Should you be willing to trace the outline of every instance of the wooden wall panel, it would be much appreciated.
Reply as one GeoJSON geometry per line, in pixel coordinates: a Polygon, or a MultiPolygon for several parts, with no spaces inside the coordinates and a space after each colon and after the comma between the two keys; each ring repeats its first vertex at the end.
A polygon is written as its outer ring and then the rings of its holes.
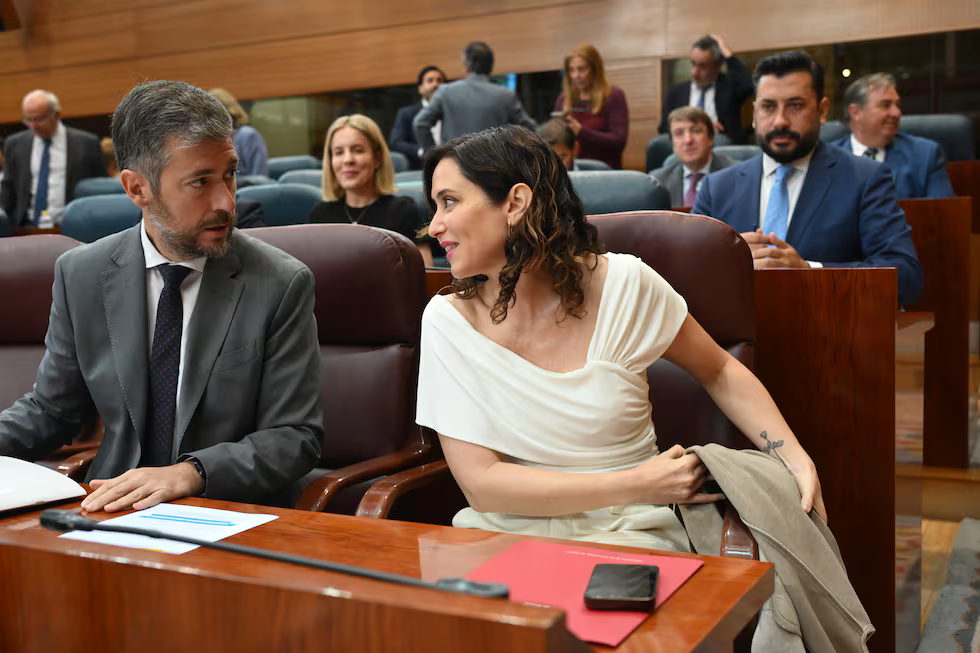
{"type": "Polygon", "coordinates": [[[660,114],[660,57],[684,55],[691,41],[704,32],[719,31],[736,51],[876,38],[980,26],[980,1],[960,0],[938,3],[927,0],[835,0],[803,6],[764,0],[744,0],[735,8],[722,0],[650,2],[646,0],[476,0],[462,4],[453,0],[376,0],[370,3],[315,0],[130,0],[124,4],[106,0],[34,0],[28,28],[0,34],[0,122],[18,121],[22,94],[37,87],[49,88],[60,96],[66,117],[110,113],[125,90],[143,78],[180,78],[206,87],[223,85],[244,100],[397,84],[413,80],[420,65],[437,62],[452,76],[461,75],[460,50],[469,40],[482,39],[495,47],[498,71],[527,72],[559,68],[564,53],[580,42],[593,42],[604,55],[613,81],[626,91],[633,121],[626,158],[628,167],[642,167],[643,148],[660,114]]]}

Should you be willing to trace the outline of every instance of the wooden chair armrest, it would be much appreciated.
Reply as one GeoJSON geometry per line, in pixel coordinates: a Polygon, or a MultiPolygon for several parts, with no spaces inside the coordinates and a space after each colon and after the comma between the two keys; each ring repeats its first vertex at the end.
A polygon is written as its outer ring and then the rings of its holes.
{"type": "Polygon", "coordinates": [[[74,480],[80,482],[84,479],[90,465],[97,453],[99,447],[94,447],[78,453],[67,458],[59,463],[56,470],[74,480]]]}
{"type": "Polygon", "coordinates": [[[721,551],[721,557],[733,557],[754,560],[759,560],[758,545],[748,528],[741,519],[734,507],[727,500],[724,504],[724,519],[722,532],[721,551]]]}
{"type": "Polygon", "coordinates": [[[387,517],[398,498],[409,491],[425,486],[450,474],[448,464],[444,459],[429,463],[391,475],[372,485],[365,494],[356,511],[356,516],[382,519],[387,517]]]}
{"type": "Polygon", "coordinates": [[[306,487],[297,502],[295,508],[301,510],[325,512],[330,501],[339,491],[363,481],[397,472],[424,462],[431,449],[431,445],[421,441],[416,441],[398,451],[364,461],[335,470],[319,478],[306,487]]]}

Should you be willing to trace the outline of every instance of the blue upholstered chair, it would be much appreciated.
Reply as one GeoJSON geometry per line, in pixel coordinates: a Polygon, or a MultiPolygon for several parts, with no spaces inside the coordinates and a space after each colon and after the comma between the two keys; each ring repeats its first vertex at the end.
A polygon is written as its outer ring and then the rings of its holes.
{"type": "Polygon", "coordinates": [[[843,122],[839,120],[831,120],[822,125],[821,124],[819,138],[825,142],[830,142],[838,139],[845,135],[849,130],[848,126],[843,122]]]}
{"type": "Polygon", "coordinates": [[[586,215],[593,215],[628,211],[670,209],[670,193],[649,175],[635,171],[573,171],[568,173],[576,192],[582,200],[586,215]]]}
{"type": "Polygon", "coordinates": [[[962,161],[973,160],[977,157],[974,148],[974,127],[972,121],[964,115],[956,114],[934,114],[930,115],[909,115],[903,116],[899,128],[906,133],[934,140],[940,144],[946,156],[947,161],[962,161]]]}
{"type": "Polygon", "coordinates": [[[120,179],[116,177],[94,177],[80,180],[76,185],[74,191],[74,199],[99,195],[116,194],[125,194],[120,179]]]}
{"type": "Polygon", "coordinates": [[[142,216],[141,209],[132,202],[127,194],[109,194],[78,198],[72,201],[66,206],[61,225],[62,234],[80,242],[89,243],[108,235],[122,231],[137,224],[142,216]]]}
{"type": "Polygon", "coordinates": [[[604,162],[593,159],[578,158],[575,159],[576,169],[582,171],[611,170],[610,166],[604,162]]]}
{"type": "Polygon", "coordinates": [[[396,172],[394,176],[395,184],[400,185],[406,182],[422,182],[423,178],[423,170],[405,170],[407,171],[396,172]]]}
{"type": "Polygon", "coordinates": [[[316,204],[322,200],[321,190],[307,185],[287,183],[278,183],[273,185],[255,186],[242,189],[237,193],[236,198],[260,203],[263,209],[264,221],[268,226],[278,226],[298,224],[305,224],[309,213],[316,204]]]}
{"type": "Polygon", "coordinates": [[[322,170],[293,170],[285,172],[278,180],[279,184],[299,184],[321,188],[322,186],[322,170]]]}
{"type": "Polygon", "coordinates": [[[672,143],[668,134],[659,134],[648,142],[646,149],[646,163],[645,168],[647,172],[663,167],[665,159],[673,153],[672,143]]]}
{"type": "Polygon", "coordinates": [[[268,176],[277,180],[286,172],[293,170],[297,170],[322,169],[322,162],[314,157],[307,155],[276,157],[269,159],[269,172],[268,176]]]}
{"type": "Polygon", "coordinates": [[[393,165],[394,172],[404,172],[409,170],[411,166],[409,160],[403,153],[396,151],[390,151],[390,154],[393,165]]]}
{"type": "Polygon", "coordinates": [[[754,157],[761,153],[761,148],[757,145],[752,145],[745,144],[741,145],[732,145],[716,146],[713,151],[724,155],[736,161],[744,161],[754,157]]]}
{"type": "Polygon", "coordinates": [[[243,176],[239,176],[236,181],[238,189],[254,186],[267,185],[276,183],[276,181],[270,177],[259,175],[247,175],[243,176]]]}

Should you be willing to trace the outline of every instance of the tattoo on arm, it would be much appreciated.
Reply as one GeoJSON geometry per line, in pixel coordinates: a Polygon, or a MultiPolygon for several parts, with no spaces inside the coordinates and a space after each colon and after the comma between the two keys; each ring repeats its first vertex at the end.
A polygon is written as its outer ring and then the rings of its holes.
{"type": "Polygon", "coordinates": [[[777,449],[783,446],[783,440],[776,441],[774,442],[769,440],[766,430],[759,435],[766,443],[766,448],[765,453],[775,456],[779,461],[785,465],[785,461],[783,461],[776,450],[777,449]]]}

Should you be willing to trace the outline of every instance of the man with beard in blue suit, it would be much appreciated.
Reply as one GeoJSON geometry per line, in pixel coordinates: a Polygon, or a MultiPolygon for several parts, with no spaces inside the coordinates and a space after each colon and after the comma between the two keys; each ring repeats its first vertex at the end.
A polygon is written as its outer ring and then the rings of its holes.
{"type": "Polygon", "coordinates": [[[898,296],[900,304],[912,303],[922,291],[923,275],[903,212],[899,209],[890,169],[865,157],[857,157],[819,140],[819,126],[826,118],[829,102],[823,94],[823,69],[804,52],[792,51],[772,55],[760,61],[754,73],[756,88],[753,121],[762,155],[708,176],[703,182],[692,212],[712,216],[734,227],[750,245],[755,268],[860,267],[896,267],[898,272],[898,296]]]}
{"type": "Polygon", "coordinates": [[[895,78],[885,72],[862,76],[848,87],[844,95],[846,118],[852,131],[832,144],[856,155],[871,158],[888,166],[894,175],[898,198],[935,198],[952,197],[954,193],[947,173],[945,156],[939,144],[932,140],[904,133],[898,131],[902,114],[895,78]]]}

